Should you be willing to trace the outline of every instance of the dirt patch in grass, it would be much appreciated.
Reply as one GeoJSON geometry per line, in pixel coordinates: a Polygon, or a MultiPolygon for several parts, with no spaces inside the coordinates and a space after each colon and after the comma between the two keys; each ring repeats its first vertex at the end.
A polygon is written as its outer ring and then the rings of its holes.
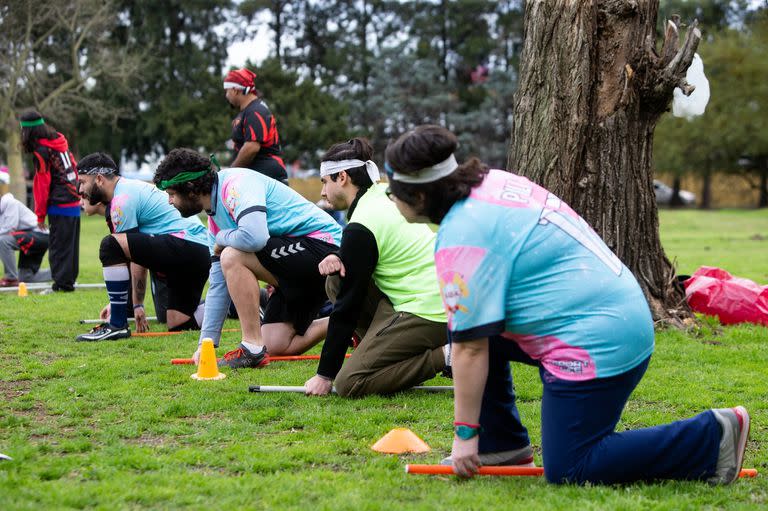
{"type": "Polygon", "coordinates": [[[128,444],[149,447],[162,447],[172,445],[177,445],[176,441],[170,437],[162,435],[158,435],[146,432],[144,432],[141,436],[134,438],[130,438],[124,439],[124,442],[128,444]]]}
{"type": "Polygon", "coordinates": [[[4,381],[0,381],[0,395],[6,401],[12,400],[28,393],[32,383],[28,380],[4,381]]]}

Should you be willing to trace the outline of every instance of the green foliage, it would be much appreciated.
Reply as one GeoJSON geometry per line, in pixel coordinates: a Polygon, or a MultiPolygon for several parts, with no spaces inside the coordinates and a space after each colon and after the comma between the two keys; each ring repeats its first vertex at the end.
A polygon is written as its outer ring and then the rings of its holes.
{"type": "MultiPolygon", "coordinates": [[[[532,510],[760,509],[768,506],[768,429],[765,328],[745,326],[703,329],[697,336],[675,331],[659,332],[652,364],[627,405],[617,428],[640,428],[680,419],[714,406],[743,404],[752,412],[752,435],[744,462],[762,473],[757,479],[741,481],[729,487],[711,487],[702,483],[682,482],[600,487],[551,486],[539,478],[477,478],[464,482],[451,477],[409,476],[402,471],[405,463],[435,463],[451,449],[452,396],[406,392],[394,396],[357,399],[311,398],[295,394],[249,394],[249,384],[301,384],[316,371],[314,362],[274,363],[262,370],[227,371],[228,377],[220,382],[191,381],[192,366],[170,366],[169,358],[190,356],[196,344],[195,333],[83,345],[72,340],[82,329],[76,319],[97,315],[106,297],[102,289],[70,294],[32,295],[24,299],[0,293],[0,451],[13,457],[13,462],[0,461],[0,510],[36,509],[337,509],[346,510],[518,508],[532,510]],[[393,427],[409,427],[434,449],[426,455],[388,456],[375,453],[368,447],[393,427]]],[[[665,247],[671,256],[688,249],[691,263],[729,266],[736,256],[717,249],[722,242],[714,229],[698,231],[701,239],[684,241],[690,225],[725,226],[732,237],[743,238],[757,232],[768,235],[768,218],[764,211],[702,214],[695,212],[662,212],[662,240],[680,240],[665,247]],[[702,240],[714,250],[703,250],[702,240]]],[[[540,385],[535,368],[513,364],[521,416],[529,429],[540,465],[540,385]]],[[[82,238],[82,281],[98,281],[98,241],[106,230],[102,218],[84,218],[82,238]]],[[[226,334],[219,353],[236,345],[237,334],[226,334]]],[[[431,383],[450,384],[441,378],[431,383]]]]}

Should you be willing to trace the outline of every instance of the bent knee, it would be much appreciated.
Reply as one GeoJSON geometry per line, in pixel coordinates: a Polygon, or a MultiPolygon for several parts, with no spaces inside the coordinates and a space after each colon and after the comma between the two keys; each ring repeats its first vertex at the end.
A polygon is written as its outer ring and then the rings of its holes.
{"type": "Polygon", "coordinates": [[[99,258],[102,266],[111,266],[129,263],[128,257],[125,254],[123,249],[117,239],[112,235],[108,235],[103,238],[100,244],[99,253],[99,258]]]}
{"type": "Polygon", "coordinates": [[[342,397],[350,397],[348,398],[360,397],[363,395],[361,391],[363,385],[358,385],[359,381],[359,378],[354,379],[343,374],[343,372],[340,372],[334,382],[334,386],[337,394],[342,397]]]}
{"type": "Polygon", "coordinates": [[[225,272],[237,266],[242,265],[242,258],[243,252],[240,251],[232,247],[225,247],[222,251],[220,255],[220,263],[223,271],[225,272]]]}

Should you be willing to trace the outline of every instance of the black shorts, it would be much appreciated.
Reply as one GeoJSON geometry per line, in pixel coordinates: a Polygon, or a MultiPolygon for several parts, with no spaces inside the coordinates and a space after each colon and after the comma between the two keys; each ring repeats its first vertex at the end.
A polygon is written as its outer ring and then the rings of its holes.
{"type": "Polygon", "coordinates": [[[304,237],[271,237],[263,249],[255,254],[260,262],[277,280],[277,286],[267,303],[264,315],[263,324],[288,322],[292,324],[298,335],[303,335],[327,300],[325,289],[325,277],[319,274],[318,265],[327,255],[338,251],[338,247],[320,240],[304,237]]]}
{"type": "Polygon", "coordinates": [[[126,233],[127,241],[131,256],[131,261],[165,277],[168,288],[167,309],[178,311],[189,316],[193,315],[199,304],[203,289],[208,278],[210,266],[210,254],[207,246],[192,242],[170,235],[155,235],[132,232],[126,233]]]}

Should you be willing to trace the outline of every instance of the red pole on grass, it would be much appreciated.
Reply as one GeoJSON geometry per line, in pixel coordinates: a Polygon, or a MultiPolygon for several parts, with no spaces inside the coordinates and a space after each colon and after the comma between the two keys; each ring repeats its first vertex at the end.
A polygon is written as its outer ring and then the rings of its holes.
{"type": "MultiPolygon", "coordinates": [[[[477,475],[500,476],[542,476],[544,473],[544,467],[493,466],[481,466],[477,475]]],[[[442,475],[454,475],[453,467],[449,465],[430,465],[408,464],[406,467],[406,473],[413,474],[442,475]]],[[[749,469],[741,469],[739,477],[747,477],[752,478],[756,477],[758,473],[756,469],[753,468],[749,469]]]]}
{"type": "MultiPolygon", "coordinates": [[[[270,362],[277,361],[291,361],[314,360],[319,360],[321,355],[297,355],[295,356],[269,356],[267,357],[270,362]]],[[[176,358],[171,360],[171,364],[176,365],[193,365],[195,361],[191,358],[176,358]]],[[[351,354],[346,354],[345,357],[349,358],[351,354]]]]}

